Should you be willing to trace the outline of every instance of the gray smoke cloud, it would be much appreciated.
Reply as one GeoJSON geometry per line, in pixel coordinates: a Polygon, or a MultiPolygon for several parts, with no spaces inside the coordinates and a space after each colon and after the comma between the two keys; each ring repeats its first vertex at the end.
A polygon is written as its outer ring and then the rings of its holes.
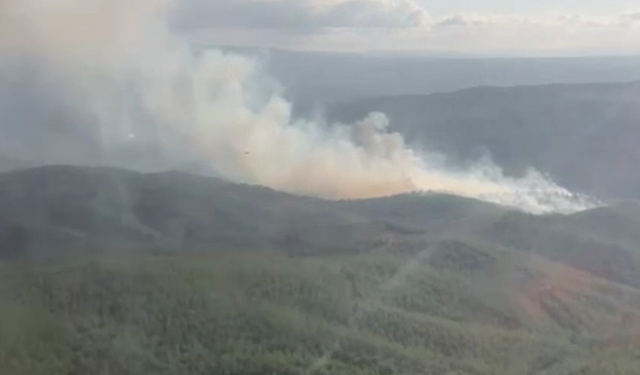
{"type": "Polygon", "coordinates": [[[168,28],[171,6],[168,0],[0,0],[0,111],[5,114],[0,127],[0,155],[53,164],[105,164],[136,168],[177,168],[192,162],[203,163],[219,174],[234,181],[265,185],[284,191],[333,199],[375,197],[415,191],[438,191],[495,202],[536,213],[576,211],[594,206],[589,199],[570,193],[534,170],[522,179],[508,178],[487,159],[461,171],[451,171],[444,167],[443,156],[409,148],[401,135],[389,131],[389,119],[382,113],[373,113],[356,124],[332,124],[293,118],[291,104],[279,94],[278,85],[252,60],[214,50],[195,53],[186,42],[168,28]]]}

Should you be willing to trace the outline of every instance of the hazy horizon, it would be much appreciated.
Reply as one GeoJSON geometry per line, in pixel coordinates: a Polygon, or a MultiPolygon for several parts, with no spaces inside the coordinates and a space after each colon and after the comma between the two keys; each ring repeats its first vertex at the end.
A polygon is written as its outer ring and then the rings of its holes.
{"type": "Polygon", "coordinates": [[[631,55],[640,53],[637,41],[640,34],[640,7],[633,2],[623,1],[578,2],[567,0],[537,2],[534,6],[527,2],[491,0],[480,0],[472,3],[440,0],[290,0],[267,1],[263,0],[224,0],[211,3],[200,0],[187,0],[178,2],[172,24],[184,35],[195,41],[261,47],[291,48],[298,50],[339,51],[398,51],[442,51],[478,55],[517,55],[540,56],[595,55],[631,55]]]}

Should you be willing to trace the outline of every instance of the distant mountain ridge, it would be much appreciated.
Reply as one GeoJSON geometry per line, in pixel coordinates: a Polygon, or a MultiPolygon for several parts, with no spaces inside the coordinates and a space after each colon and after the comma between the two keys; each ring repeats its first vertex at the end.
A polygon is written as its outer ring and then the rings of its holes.
{"type": "Polygon", "coordinates": [[[517,87],[480,87],[444,94],[390,96],[346,102],[335,106],[329,111],[331,119],[349,122],[371,111],[382,111],[390,117],[393,130],[401,132],[416,145],[448,155],[453,163],[467,163],[487,153],[511,175],[521,175],[530,166],[550,175],[556,182],[571,189],[605,198],[640,199],[640,172],[636,167],[640,162],[640,152],[636,146],[640,143],[640,81],[627,83],[580,84],[576,85],[561,84],[517,87]]]}

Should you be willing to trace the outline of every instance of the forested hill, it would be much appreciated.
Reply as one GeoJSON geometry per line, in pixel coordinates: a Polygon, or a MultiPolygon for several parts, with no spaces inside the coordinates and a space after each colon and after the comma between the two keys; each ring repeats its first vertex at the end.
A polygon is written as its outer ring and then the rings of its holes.
{"type": "Polygon", "coordinates": [[[536,252],[615,280],[640,285],[640,277],[630,271],[640,268],[636,249],[640,241],[640,205],[630,202],[571,215],[533,216],[480,201],[441,194],[411,194],[375,199],[336,202],[281,193],[264,187],[234,184],[220,179],[179,172],[147,174],[117,169],[55,166],[23,170],[0,174],[0,239],[5,258],[21,258],[39,261],[95,255],[166,253],[213,253],[230,250],[285,252],[294,255],[357,253],[393,245],[407,249],[418,248],[443,239],[473,238],[520,250],[536,252]],[[598,261],[606,258],[610,269],[606,269],[598,261]]]}
{"type": "Polygon", "coordinates": [[[565,375],[636,374],[639,367],[637,326],[640,306],[640,205],[633,202],[571,215],[533,216],[478,201],[451,196],[415,194],[359,201],[330,202],[184,173],[147,174],[104,168],[48,167],[0,174],[0,374],[220,374],[241,375],[286,374],[351,374],[565,375]]]}

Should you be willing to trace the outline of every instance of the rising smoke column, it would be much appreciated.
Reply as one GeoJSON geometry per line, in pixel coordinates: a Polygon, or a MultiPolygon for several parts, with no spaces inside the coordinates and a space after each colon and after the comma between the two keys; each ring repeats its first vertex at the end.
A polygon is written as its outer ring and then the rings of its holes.
{"type": "MultiPolygon", "coordinates": [[[[4,72],[21,71],[28,61],[31,93],[36,91],[45,103],[55,102],[55,113],[63,113],[64,132],[52,132],[36,146],[40,160],[71,163],[94,162],[129,167],[152,164],[157,168],[175,168],[193,161],[204,162],[219,174],[234,181],[265,185],[289,192],[329,198],[366,198],[418,191],[435,191],[482,199],[539,213],[554,211],[570,212],[591,206],[534,171],[522,179],[506,178],[498,168],[486,160],[464,171],[450,171],[443,168],[442,156],[410,149],[400,135],[389,131],[389,121],[385,115],[375,112],[355,124],[327,124],[292,118],[291,104],[280,95],[276,84],[250,59],[213,50],[194,53],[187,42],[169,29],[170,2],[166,0],[0,0],[0,63],[4,72]],[[87,158],[87,150],[75,154],[67,139],[82,134],[79,140],[98,147],[86,147],[97,154],[87,158]]],[[[0,149],[19,144],[24,149],[49,126],[50,116],[42,116],[23,123],[21,116],[34,112],[33,106],[23,102],[24,112],[14,113],[13,121],[23,127],[34,127],[30,137],[14,137],[12,143],[0,143],[0,149]]]]}

